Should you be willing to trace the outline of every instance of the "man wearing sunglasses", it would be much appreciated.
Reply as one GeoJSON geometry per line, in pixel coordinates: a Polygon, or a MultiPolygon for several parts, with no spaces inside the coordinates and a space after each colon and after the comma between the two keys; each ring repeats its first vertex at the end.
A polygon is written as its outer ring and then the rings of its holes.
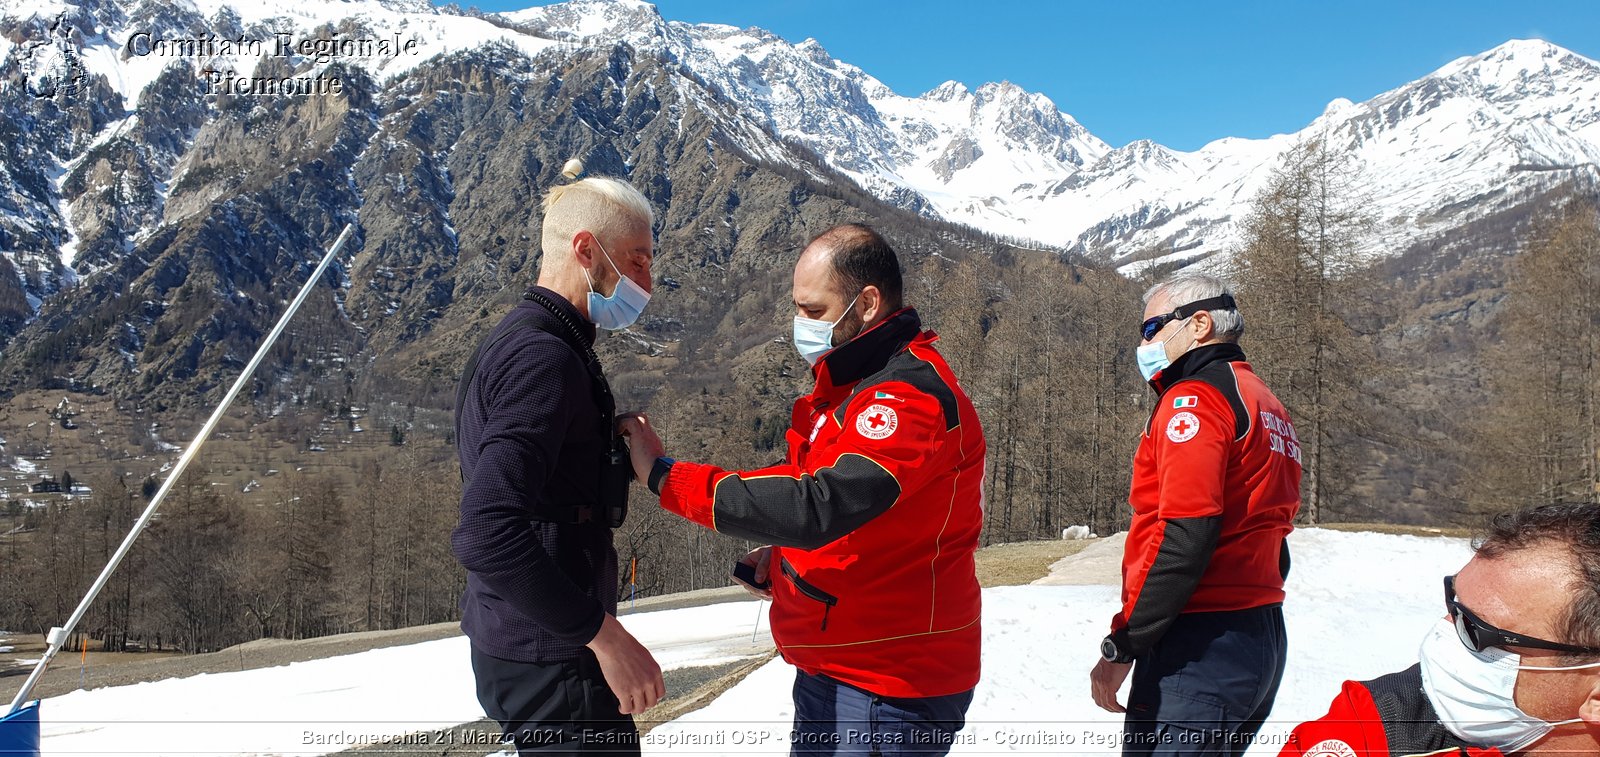
{"type": "Polygon", "coordinates": [[[1102,658],[1090,675],[1095,703],[1110,712],[1126,712],[1123,755],[1243,755],[1270,711],[1281,679],[1286,643],[1281,606],[1289,561],[1286,540],[1299,505],[1300,449],[1287,411],[1248,364],[1237,342],[1245,326],[1229,286],[1216,277],[1185,273],[1147,291],[1137,363],[1159,398],[1138,448],[1129,502],[1133,510],[1123,561],[1123,605],[1101,647],[1102,658]],[[1131,671],[1133,678],[1126,709],[1117,701],[1118,690],[1131,671]]]}
{"type": "Polygon", "coordinates": [[[1424,638],[1418,665],[1366,682],[1346,682],[1325,717],[1296,727],[1280,757],[1383,757],[1407,755],[1600,755],[1600,504],[1537,506],[1498,516],[1476,546],[1474,556],[1456,575],[1445,577],[1444,615],[1424,638]]]}

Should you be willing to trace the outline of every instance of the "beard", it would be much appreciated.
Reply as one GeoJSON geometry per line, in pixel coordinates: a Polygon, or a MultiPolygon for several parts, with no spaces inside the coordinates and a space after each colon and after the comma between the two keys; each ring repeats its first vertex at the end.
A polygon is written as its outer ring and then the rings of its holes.
{"type": "Polygon", "coordinates": [[[857,337],[864,329],[864,321],[853,307],[834,328],[832,343],[836,348],[845,344],[857,337]]]}

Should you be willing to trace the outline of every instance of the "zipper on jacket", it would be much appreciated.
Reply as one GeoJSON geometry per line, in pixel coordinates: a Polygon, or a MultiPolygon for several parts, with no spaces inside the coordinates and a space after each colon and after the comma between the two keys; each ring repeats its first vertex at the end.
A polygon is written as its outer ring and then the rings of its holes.
{"type": "Polygon", "coordinates": [[[827,627],[828,619],[831,608],[839,602],[837,597],[824,591],[801,578],[796,570],[786,558],[780,558],[780,566],[784,573],[795,587],[803,594],[809,598],[824,604],[825,608],[820,630],[825,631],[827,627]]]}

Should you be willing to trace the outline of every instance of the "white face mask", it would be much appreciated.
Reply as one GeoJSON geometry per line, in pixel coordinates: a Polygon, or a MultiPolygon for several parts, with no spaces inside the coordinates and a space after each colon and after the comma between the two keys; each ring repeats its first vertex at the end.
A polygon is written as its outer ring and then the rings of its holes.
{"type": "Polygon", "coordinates": [[[1542,671],[1561,671],[1600,667],[1600,662],[1566,667],[1538,667],[1520,665],[1520,655],[1493,646],[1480,653],[1468,648],[1461,640],[1452,621],[1441,618],[1423,640],[1419,653],[1424,689],[1442,723],[1451,733],[1475,746],[1494,747],[1508,753],[1524,749],[1547,735],[1554,727],[1579,722],[1581,717],[1551,723],[1528,715],[1515,704],[1514,693],[1519,670],[1542,671]]]}

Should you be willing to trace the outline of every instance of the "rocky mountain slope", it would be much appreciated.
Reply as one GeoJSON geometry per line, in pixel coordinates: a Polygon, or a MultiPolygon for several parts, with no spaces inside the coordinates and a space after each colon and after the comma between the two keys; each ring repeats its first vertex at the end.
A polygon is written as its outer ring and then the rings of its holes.
{"type": "MultiPolygon", "coordinates": [[[[640,325],[605,343],[623,386],[645,402],[671,365],[680,384],[726,383],[735,356],[770,354],[773,362],[797,362],[781,336],[789,266],[808,235],[834,222],[861,219],[894,226],[910,267],[934,255],[947,259],[1004,248],[972,231],[925,219],[871,196],[809,149],[776,136],[677,59],[627,43],[577,47],[504,20],[443,13],[423,3],[197,5],[95,0],[41,11],[10,6],[0,24],[12,86],[4,94],[8,196],[0,198],[8,320],[0,376],[10,390],[44,387],[113,392],[157,413],[221,393],[341,226],[353,221],[359,230],[335,269],[282,340],[250,395],[261,412],[360,397],[447,408],[463,354],[534,278],[539,200],[567,158],[580,155],[594,173],[628,176],[658,207],[658,296],[640,325]],[[414,38],[428,54],[389,56],[231,55],[219,40],[263,40],[269,52],[280,35],[299,40],[414,38]],[[219,92],[210,83],[211,71],[282,81],[339,81],[339,91],[305,96],[219,92]],[[21,68],[28,40],[53,40],[51,79],[21,68]],[[139,53],[198,39],[209,56],[139,53]]],[[[758,370],[748,392],[778,380],[758,370]]]]}
{"type": "MultiPolygon", "coordinates": [[[[833,58],[814,40],[791,43],[762,30],[665,21],[652,5],[634,0],[581,0],[490,16],[437,9],[423,0],[373,0],[320,4],[96,0],[75,4],[12,1],[0,5],[0,51],[7,148],[0,202],[0,330],[11,331],[32,318],[41,301],[120,261],[143,243],[270,171],[293,171],[293,160],[261,158],[265,152],[309,155],[304,133],[277,130],[266,138],[262,120],[320,105],[271,102],[306,98],[213,94],[228,76],[321,76],[347,70],[353,98],[372,116],[403,98],[427,97],[417,82],[478,55],[488,76],[532,85],[573,60],[621,49],[673,73],[661,83],[711,124],[726,145],[759,163],[801,173],[821,184],[855,185],[883,203],[989,232],[1098,256],[1131,271],[1148,262],[1198,258],[1230,250],[1246,207],[1283,151],[1301,139],[1322,137],[1349,156],[1380,226],[1368,252],[1388,255],[1506,209],[1574,176],[1594,178],[1600,149],[1600,63],[1544,42],[1515,40],[1358,104],[1339,99],[1302,131],[1261,140],[1222,139],[1188,153],[1143,140],[1112,149],[1045,97],[1003,82],[970,89],[953,81],[915,98],[897,94],[863,70],[833,58]],[[294,45],[316,40],[393,41],[398,50],[326,55],[294,45]],[[223,112],[253,122],[251,128],[229,134],[210,123],[223,112]]],[[[453,239],[459,224],[438,206],[454,188],[442,172],[433,186],[419,189],[435,206],[419,225],[453,239]]],[[[367,310],[394,308],[371,282],[354,276],[350,294],[367,310]]],[[[385,125],[352,123],[344,139],[372,141],[385,125]]],[[[439,154],[393,158],[440,172],[439,154]]],[[[361,176],[351,176],[349,201],[367,201],[361,176]]],[[[372,159],[365,142],[341,147],[372,159]]],[[[309,173],[293,180],[331,180],[335,174],[309,173]]],[[[546,90],[533,99],[562,110],[546,90]]],[[[619,171],[637,167],[619,151],[619,171]]],[[[596,131],[621,136],[622,122],[596,131]]]]}

